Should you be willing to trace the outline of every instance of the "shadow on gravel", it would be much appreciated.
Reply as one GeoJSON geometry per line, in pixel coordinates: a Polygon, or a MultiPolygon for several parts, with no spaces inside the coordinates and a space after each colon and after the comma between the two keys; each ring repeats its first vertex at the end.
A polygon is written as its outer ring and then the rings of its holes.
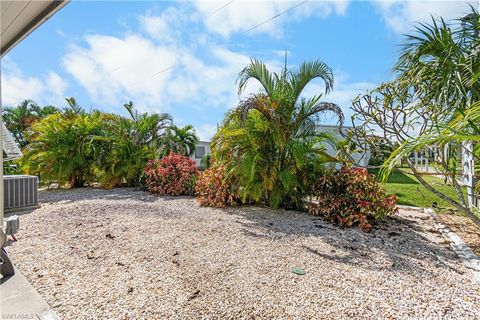
{"type": "Polygon", "coordinates": [[[154,202],[158,200],[158,196],[153,195],[137,188],[118,188],[107,190],[107,189],[87,187],[86,188],[66,189],[43,190],[39,192],[40,204],[51,203],[49,204],[58,203],[68,203],[85,200],[128,200],[146,202],[154,202]]]}
{"type": "Polygon", "coordinates": [[[409,215],[389,217],[376,225],[370,233],[365,233],[356,228],[341,228],[324,221],[320,218],[309,215],[305,213],[290,211],[277,211],[269,209],[252,207],[246,207],[237,209],[230,210],[230,214],[236,214],[246,219],[236,220],[241,226],[245,235],[258,238],[263,238],[270,241],[284,238],[288,244],[288,237],[296,238],[301,237],[305,238],[304,244],[298,248],[319,259],[324,259],[372,270],[387,270],[419,274],[419,270],[430,274],[432,272],[423,266],[433,263],[440,269],[454,270],[459,273],[464,272],[457,269],[459,259],[446,243],[435,243],[427,237],[429,233],[439,234],[431,223],[409,215]],[[421,262],[431,262],[425,265],[421,262]]]}

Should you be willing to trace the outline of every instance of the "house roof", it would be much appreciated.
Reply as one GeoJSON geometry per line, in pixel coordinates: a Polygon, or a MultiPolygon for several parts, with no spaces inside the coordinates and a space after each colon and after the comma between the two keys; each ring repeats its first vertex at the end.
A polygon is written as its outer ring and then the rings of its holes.
{"type": "Polygon", "coordinates": [[[63,1],[30,1],[18,0],[14,1],[8,0],[2,0],[0,3],[1,14],[0,19],[1,40],[0,47],[0,56],[3,57],[6,53],[38,27],[69,2],[69,0],[63,1]]]}
{"type": "Polygon", "coordinates": [[[2,122],[2,124],[1,129],[2,133],[3,159],[6,161],[17,159],[21,157],[22,153],[20,149],[14,139],[12,135],[2,122]]]}

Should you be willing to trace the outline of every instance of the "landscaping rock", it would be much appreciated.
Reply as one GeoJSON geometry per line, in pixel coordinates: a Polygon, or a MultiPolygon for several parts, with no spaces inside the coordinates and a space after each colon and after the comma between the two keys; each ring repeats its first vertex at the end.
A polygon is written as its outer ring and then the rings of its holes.
{"type": "Polygon", "coordinates": [[[63,319],[194,319],[203,318],[226,319],[334,319],[341,318],[402,319],[423,318],[480,319],[480,288],[440,234],[431,232],[433,221],[422,211],[401,209],[398,215],[382,222],[368,234],[356,228],[342,229],[303,213],[255,207],[216,209],[200,207],[195,199],[187,197],[159,197],[131,189],[106,190],[86,188],[73,190],[59,190],[40,192],[42,207],[20,217],[22,226],[17,241],[6,248],[16,265],[63,319]],[[302,276],[293,275],[292,269],[301,266],[307,273],[302,276]]]}

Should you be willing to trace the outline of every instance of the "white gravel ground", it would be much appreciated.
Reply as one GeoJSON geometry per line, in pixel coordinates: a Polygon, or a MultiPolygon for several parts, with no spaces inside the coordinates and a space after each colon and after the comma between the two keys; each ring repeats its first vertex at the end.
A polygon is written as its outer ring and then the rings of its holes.
{"type": "Polygon", "coordinates": [[[443,238],[436,232],[430,217],[419,211],[407,210],[379,225],[369,235],[356,229],[340,229],[311,216],[301,213],[253,207],[220,210],[200,207],[193,198],[158,197],[130,189],[103,190],[99,189],[41,191],[42,207],[21,216],[21,230],[16,243],[11,243],[7,250],[18,267],[63,319],[188,319],[197,318],[220,319],[269,319],[273,318],[302,319],[377,318],[387,319],[428,318],[480,319],[480,286],[472,281],[470,271],[465,269],[443,238]],[[307,274],[302,276],[292,273],[294,267],[303,268],[307,274]]]}

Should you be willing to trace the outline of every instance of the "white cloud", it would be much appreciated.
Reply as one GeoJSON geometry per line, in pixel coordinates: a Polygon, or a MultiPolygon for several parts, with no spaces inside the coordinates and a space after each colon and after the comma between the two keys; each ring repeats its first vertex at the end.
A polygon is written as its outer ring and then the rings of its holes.
{"type": "Polygon", "coordinates": [[[49,102],[54,105],[58,105],[63,104],[65,97],[65,92],[67,88],[67,82],[63,79],[56,72],[50,71],[47,76],[45,83],[46,87],[45,90],[50,93],[51,97],[49,102]]]}
{"type": "Polygon", "coordinates": [[[403,33],[411,31],[414,24],[418,22],[430,22],[432,14],[435,17],[442,17],[446,20],[458,18],[464,14],[468,13],[470,9],[469,4],[473,5],[474,7],[478,8],[479,4],[478,0],[476,1],[454,0],[445,0],[441,1],[429,0],[418,1],[406,0],[376,0],[374,2],[383,18],[386,24],[398,33],[403,33]]]}
{"type": "Polygon", "coordinates": [[[248,57],[240,53],[233,52],[224,47],[212,45],[206,49],[210,58],[215,62],[215,64],[206,62],[184,47],[180,56],[180,64],[178,72],[173,76],[168,90],[180,101],[189,100],[212,106],[226,106],[231,107],[232,100],[235,96],[234,82],[239,70],[249,61],[248,57]]]}
{"type": "Polygon", "coordinates": [[[184,9],[185,5],[179,8],[175,7],[169,7],[161,12],[159,15],[155,15],[150,12],[140,16],[140,22],[143,29],[148,35],[157,40],[167,42],[174,42],[182,37],[187,25],[197,21],[197,15],[194,13],[188,12],[184,9]]]}
{"type": "Polygon", "coordinates": [[[175,66],[177,59],[175,49],[167,46],[158,46],[150,40],[139,35],[128,35],[122,38],[102,35],[90,35],[86,37],[87,47],[83,48],[79,46],[72,47],[63,60],[64,68],[86,89],[93,101],[100,101],[108,105],[120,105],[130,100],[136,101],[139,106],[148,105],[158,110],[163,100],[168,77],[172,71],[171,67],[175,66]]]}
{"type": "Polygon", "coordinates": [[[300,6],[258,27],[251,31],[252,34],[264,33],[274,36],[279,36],[283,33],[282,24],[288,19],[298,20],[313,16],[324,18],[332,14],[344,14],[348,6],[349,0],[338,0],[336,1],[310,1],[300,5],[301,1],[235,1],[231,2],[205,1],[199,1],[195,2],[195,6],[202,17],[205,25],[209,31],[227,37],[234,33],[239,33],[244,32],[260,23],[266,21],[296,5],[300,6]]]}
{"type": "Polygon", "coordinates": [[[216,133],[217,129],[217,125],[215,124],[204,124],[202,125],[197,127],[196,130],[200,140],[203,141],[211,141],[212,138],[215,133],[216,133]]]}
{"type": "Polygon", "coordinates": [[[30,99],[40,104],[54,104],[63,102],[64,93],[67,87],[67,83],[56,73],[51,71],[44,77],[31,77],[23,74],[19,66],[7,57],[2,59],[2,103],[5,105],[15,106],[25,99],[30,99]]]}
{"type": "MultiPolygon", "coordinates": [[[[241,52],[236,52],[202,37],[197,38],[195,33],[191,33],[192,42],[187,42],[174,38],[157,37],[153,39],[140,34],[129,34],[120,37],[101,35],[89,35],[85,37],[86,46],[72,46],[63,60],[64,67],[85,89],[93,101],[101,101],[101,107],[112,109],[130,100],[134,101],[141,111],[164,111],[172,112],[172,108],[181,105],[188,109],[198,110],[208,108],[218,108],[227,109],[233,107],[238,101],[235,83],[238,73],[249,61],[249,57],[241,52]]],[[[139,17],[143,30],[149,30],[148,34],[159,35],[164,28],[170,29],[170,25],[162,22],[169,15],[178,16],[178,11],[167,9],[158,18],[151,15],[139,17]]],[[[256,87],[253,83],[246,92],[250,92],[256,87]]],[[[183,15],[181,19],[190,19],[183,15]]],[[[176,21],[181,25],[183,21],[176,21]]],[[[268,64],[274,65],[275,61],[268,64]]],[[[186,32],[185,28],[180,32],[186,32]]]]}

